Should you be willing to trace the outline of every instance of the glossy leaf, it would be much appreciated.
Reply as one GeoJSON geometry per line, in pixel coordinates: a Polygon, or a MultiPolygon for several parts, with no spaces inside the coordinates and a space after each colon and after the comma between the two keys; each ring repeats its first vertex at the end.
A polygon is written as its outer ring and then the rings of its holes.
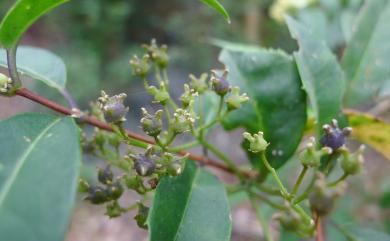
{"type": "Polygon", "coordinates": [[[0,172],[0,231],[2,240],[23,241],[60,241],[64,239],[75,198],[78,175],[81,156],[80,151],[78,130],[72,118],[68,117],[64,118],[40,114],[23,114],[0,122],[0,144],[1,148],[0,163],[3,167],[0,172]]]}
{"type": "Polygon", "coordinates": [[[204,3],[214,9],[222,15],[228,23],[230,23],[230,19],[229,15],[223,6],[218,2],[220,1],[214,0],[200,0],[204,3]]]}
{"type": "MultiPolygon", "coordinates": [[[[54,54],[44,49],[27,46],[19,46],[17,52],[17,67],[19,72],[24,75],[41,81],[47,85],[54,88],[61,90],[65,88],[67,77],[66,68],[64,63],[61,58],[54,54]]],[[[7,67],[7,62],[6,53],[5,49],[0,49],[0,66],[7,67]]]]}
{"type": "Polygon", "coordinates": [[[0,44],[7,48],[7,49],[15,46],[24,32],[41,16],[57,6],[64,3],[69,0],[18,0],[12,7],[5,16],[0,24],[0,44]]]}
{"type": "Polygon", "coordinates": [[[352,137],[353,138],[363,143],[366,143],[382,154],[390,161],[390,123],[387,123],[384,121],[367,114],[363,114],[352,112],[347,113],[349,125],[353,128],[352,137]]]}
{"type": "Polygon", "coordinates": [[[293,38],[294,38],[298,41],[299,51],[294,53],[294,57],[296,61],[304,88],[308,94],[309,100],[314,111],[317,122],[316,130],[318,136],[323,125],[330,122],[332,118],[337,118],[341,113],[342,103],[342,99],[344,91],[344,74],[335,57],[324,41],[319,38],[309,29],[305,26],[288,16],[287,18],[288,27],[293,38]]]}
{"type": "Polygon", "coordinates": [[[345,71],[347,82],[345,100],[347,106],[356,106],[374,98],[378,93],[383,85],[388,79],[390,71],[390,63],[387,58],[390,54],[390,46],[389,42],[390,36],[390,31],[388,31],[388,25],[390,21],[390,2],[387,0],[368,0],[362,8],[355,24],[351,39],[345,51],[342,61],[342,66],[345,71]]]}
{"type": "Polygon", "coordinates": [[[223,184],[215,177],[203,169],[197,167],[194,162],[188,160],[184,171],[179,177],[167,177],[161,180],[157,188],[156,193],[148,220],[150,241],[158,241],[162,240],[177,241],[229,241],[231,233],[232,223],[229,204],[223,184]]]}
{"type": "MultiPolygon", "coordinates": [[[[243,92],[246,92],[251,100],[240,109],[233,111],[224,122],[225,128],[230,129],[240,127],[244,127],[249,131],[253,133],[260,131],[264,131],[265,139],[271,144],[267,149],[267,157],[275,168],[282,166],[294,153],[301,139],[306,121],[306,97],[304,92],[301,88],[301,84],[295,64],[292,58],[280,50],[267,50],[256,47],[245,46],[219,42],[224,48],[220,56],[220,61],[224,63],[230,71],[228,80],[232,86],[239,86],[243,92]]],[[[259,155],[250,155],[253,164],[257,167],[261,166],[261,162],[258,158],[259,155]]]]}

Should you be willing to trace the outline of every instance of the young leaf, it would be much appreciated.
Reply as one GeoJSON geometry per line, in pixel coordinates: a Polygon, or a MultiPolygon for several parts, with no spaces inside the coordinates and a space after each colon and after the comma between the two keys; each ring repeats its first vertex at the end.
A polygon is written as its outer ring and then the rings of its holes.
{"type": "Polygon", "coordinates": [[[32,241],[36,240],[49,241],[63,241],[67,227],[75,197],[81,156],[80,151],[78,130],[72,118],[62,118],[40,114],[22,114],[0,122],[0,144],[1,148],[0,163],[3,167],[0,173],[0,232],[3,240],[15,240],[32,241]]]}
{"type": "Polygon", "coordinates": [[[317,137],[321,132],[322,125],[329,123],[331,119],[336,118],[341,115],[342,101],[344,90],[344,74],[335,57],[324,41],[315,36],[311,30],[290,17],[287,17],[287,22],[291,35],[298,41],[299,47],[299,51],[294,53],[294,57],[296,61],[303,85],[308,95],[309,99],[314,111],[317,123],[317,137]]]}
{"type": "Polygon", "coordinates": [[[230,23],[230,19],[229,15],[223,6],[216,0],[200,0],[204,3],[212,8],[213,8],[221,14],[225,19],[228,23],[230,23]]]}
{"type": "MultiPolygon", "coordinates": [[[[22,74],[41,81],[47,85],[51,87],[55,88],[61,91],[65,88],[67,76],[66,72],[66,68],[64,63],[61,58],[54,54],[44,49],[26,46],[19,46],[17,52],[17,65],[18,71],[22,74]]],[[[0,66],[7,67],[7,60],[6,53],[5,49],[0,49],[0,66]]]]}
{"type": "Polygon", "coordinates": [[[69,0],[18,0],[12,7],[5,16],[0,24],[0,42],[4,47],[8,49],[16,45],[23,33],[41,16],[57,6],[64,3],[69,0]]]}
{"type": "Polygon", "coordinates": [[[223,185],[219,180],[205,170],[198,168],[194,162],[188,160],[184,171],[179,177],[166,177],[159,183],[151,210],[148,218],[149,228],[149,241],[156,241],[165,240],[176,241],[229,241],[231,233],[232,223],[228,199],[223,185]]]}
{"type": "MultiPolygon", "coordinates": [[[[230,71],[228,80],[231,85],[240,87],[242,91],[247,93],[250,98],[249,102],[245,104],[239,109],[232,112],[224,122],[224,128],[231,129],[241,126],[246,128],[249,132],[256,133],[260,130],[264,132],[265,138],[270,145],[267,149],[267,155],[274,168],[277,168],[281,166],[292,156],[301,140],[306,121],[306,97],[304,92],[301,88],[301,84],[295,64],[292,58],[280,50],[267,50],[256,47],[244,46],[235,44],[219,42],[219,45],[224,48],[220,55],[220,61],[224,63],[230,71]]],[[[251,162],[258,167],[261,163],[257,157],[251,162]]]]}
{"type": "Polygon", "coordinates": [[[374,98],[378,93],[384,83],[388,80],[390,65],[388,58],[390,54],[390,47],[389,43],[390,35],[390,31],[388,31],[388,25],[390,21],[390,1],[386,0],[368,0],[361,10],[355,24],[353,33],[342,60],[342,66],[345,72],[347,81],[345,97],[346,106],[356,106],[374,98]]]}
{"type": "Polygon", "coordinates": [[[347,113],[349,125],[353,128],[352,137],[357,140],[361,142],[366,143],[382,154],[390,161],[390,123],[387,123],[370,115],[366,114],[362,114],[351,112],[347,113]]]}

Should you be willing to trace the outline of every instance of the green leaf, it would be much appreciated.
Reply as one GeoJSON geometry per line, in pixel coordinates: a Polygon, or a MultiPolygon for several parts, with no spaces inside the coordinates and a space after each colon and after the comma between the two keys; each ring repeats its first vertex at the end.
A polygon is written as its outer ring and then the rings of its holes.
{"type": "MultiPolygon", "coordinates": [[[[19,46],[17,52],[17,67],[19,72],[24,75],[41,81],[47,85],[51,87],[55,88],[61,91],[65,88],[67,77],[66,68],[64,63],[61,58],[54,54],[44,49],[26,46],[19,46]]],[[[0,66],[7,67],[6,49],[0,49],[0,66]]]]}
{"type": "Polygon", "coordinates": [[[342,66],[345,70],[347,83],[346,89],[345,100],[346,105],[352,107],[356,106],[374,98],[378,93],[384,83],[388,80],[390,65],[388,58],[390,54],[390,44],[389,46],[390,32],[387,27],[390,21],[390,1],[386,0],[368,0],[362,8],[355,24],[353,34],[342,59],[342,66]]]}
{"type": "Polygon", "coordinates": [[[201,0],[203,3],[209,6],[214,9],[222,15],[228,23],[230,23],[230,19],[229,15],[223,6],[216,0],[201,0]]]}
{"type": "Polygon", "coordinates": [[[360,228],[355,228],[351,229],[351,233],[355,235],[357,241],[373,241],[371,240],[380,241],[390,241],[390,237],[388,234],[371,229],[364,228],[358,227],[360,228]]]}
{"type": "Polygon", "coordinates": [[[386,122],[368,114],[364,114],[355,112],[349,112],[347,113],[349,125],[353,128],[352,137],[353,138],[361,142],[368,144],[376,150],[382,154],[390,161],[390,123],[386,122]]]}
{"type": "Polygon", "coordinates": [[[16,45],[22,35],[39,17],[48,12],[59,5],[64,3],[69,0],[18,0],[12,7],[5,16],[0,24],[0,42],[4,47],[8,49],[16,45]]]}
{"type": "Polygon", "coordinates": [[[311,30],[290,17],[287,17],[287,22],[291,35],[298,41],[299,47],[299,51],[294,53],[294,57],[296,61],[304,88],[308,94],[309,100],[314,111],[317,123],[316,127],[317,137],[321,132],[322,125],[329,123],[331,119],[336,118],[342,114],[342,99],[344,91],[344,75],[342,70],[338,63],[336,58],[326,44],[326,42],[317,37],[311,30]]]}
{"type": "Polygon", "coordinates": [[[81,156],[79,142],[79,132],[72,118],[68,117],[64,118],[40,114],[22,114],[0,122],[0,144],[1,150],[0,163],[3,167],[0,173],[0,231],[2,240],[23,241],[63,241],[75,198],[78,175],[81,156]]]}
{"type": "Polygon", "coordinates": [[[150,241],[158,241],[162,240],[171,241],[229,241],[231,233],[232,223],[229,204],[223,184],[215,177],[206,171],[197,167],[194,162],[188,160],[184,171],[179,177],[166,177],[162,179],[157,188],[153,204],[148,221],[150,241]]]}
{"type": "MultiPolygon", "coordinates": [[[[228,43],[218,42],[224,48],[220,55],[220,61],[224,63],[230,71],[228,79],[229,83],[233,86],[239,86],[243,92],[246,92],[250,98],[250,101],[242,106],[242,108],[231,113],[224,122],[224,128],[231,129],[241,126],[246,128],[250,132],[254,133],[263,130],[265,138],[271,144],[267,149],[267,156],[273,167],[277,168],[281,166],[292,156],[301,140],[306,121],[306,97],[304,92],[301,88],[301,84],[295,64],[292,58],[280,50],[266,50],[261,48],[228,43]]],[[[259,160],[259,155],[250,155],[253,164],[257,167],[261,167],[261,163],[259,160]]]]}

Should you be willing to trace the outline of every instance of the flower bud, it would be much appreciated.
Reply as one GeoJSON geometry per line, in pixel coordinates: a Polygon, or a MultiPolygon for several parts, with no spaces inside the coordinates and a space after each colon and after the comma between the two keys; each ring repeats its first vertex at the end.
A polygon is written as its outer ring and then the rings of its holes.
{"type": "Polygon", "coordinates": [[[302,221],[301,218],[298,213],[294,212],[294,211],[289,209],[285,212],[281,213],[278,214],[276,218],[279,220],[284,229],[285,229],[289,231],[294,231],[299,229],[302,221]]]}
{"type": "Polygon", "coordinates": [[[364,162],[364,158],[363,153],[365,149],[365,145],[361,145],[358,150],[354,153],[349,153],[347,149],[342,150],[342,155],[341,166],[344,172],[349,175],[354,175],[358,173],[361,169],[364,162]]]}
{"type": "Polygon", "coordinates": [[[173,127],[173,131],[178,134],[189,131],[191,130],[192,126],[195,121],[195,117],[194,117],[187,111],[183,109],[180,108],[175,111],[174,116],[173,127]]]}
{"type": "Polygon", "coordinates": [[[118,135],[115,133],[111,133],[107,136],[108,142],[109,144],[115,148],[118,149],[122,141],[122,138],[118,135]]]}
{"type": "Polygon", "coordinates": [[[79,179],[79,188],[78,188],[80,192],[88,192],[89,188],[90,190],[90,185],[85,180],[81,179],[79,179]]]}
{"type": "Polygon", "coordinates": [[[318,178],[315,182],[312,191],[309,196],[309,200],[312,210],[317,211],[315,212],[322,216],[329,213],[333,210],[337,197],[341,196],[345,189],[344,183],[340,183],[335,189],[327,187],[325,176],[319,172],[318,178]]]}
{"type": "Polygon", "coordinates": [[[240,88],[238,87],[233,87],[231,93],[226,100],[227,106],[229,110],[234,110],[240,108],[242,104],[248,101],[249,99],[249,98],[246,93],[244,93],[240,95],[240,88]]]}
{"type": "Polygon", "coordinates": [[[159,135],[162,130],[163,127],[162,118],[163,111],[162,110],[158,110],[154,115],[149,114],[145,108],[141,108],[141,109],[143,113],[143,118],[139,121],[141,122],[141,126],[143,130],[147,135],[155,137],[159,135]]]}
{"type": "Polygon", "coordinates": [[[167,49],[169,48],[165,45],[158,46],[156,41],[157,40],[153,39],[150,45],[143,45],[143,47],[147,50],[151,60],[156,63],[156,65],[160,67],[161,68],[166,68],[169,62],[169,57],[167,53],[167,49]]]}
{"type": "Polygon", "coordinates": [[[162,82],[160,83],[160,87],[159,89],[154,86],[149,86],[147,87],[147,91],[152,95],[153,95],[155,102],[159,103],[163,105],[167,104],[166,103],[170,98],[170,96],[168,92],[164,83],[162,82]]]}
{"type": "Polygon", "coordinates": [[[109,123],[117,123],[122,122],[126,120],[125,118],[129,108],[124,106],[123,102],[127,95],[123,93],[121,94],[110,97],[103,91],[102,90],[101,96],[98,100],[101,108],[103,112],[105,120],[109,123]]]}
{"type": "Polygon", "coordinates": [[[199,78],[196,78],[193,74],[189,75],[189,78],[191,82],[191,87],[197,92],[201,95],[202,94],[208,89],[208,85],[207,85],[206,81],[208,77],[208,75],[207,73],[203,73],[199,78]]]}
{"type": "Polygon", "coordinates": [[[172,176],[177,176],[181,174],[183,170],[183,164],[181,160],[175,160],[173,161],[168,165],[167,170],[168,174],[172,176]]]}
{"type": "Polygon", "coordinates": [[[107,186],[105,191],[106,191],[107,198],[111,200],[116,200],[120,198],[124,191],[124,190],[120,182],[115,182],[110,185],[107,186]]]}
{"type": "Polygon", "coordinates": [[[10,85],[12,82],[12,80],[8,77],[5,75],[1,73],[0,74],[0,93],[5,93],[9,90],[10,86],[10,85]]]}
{"type": "Polygon", "coordinates": [[[266,142],[263,136],[263,132],[259,132],[256,134],[251,135],[250,133],[246,132],[244,132],[242,136],[250,142],[249,151],[256,153],[260,152],[265,151],[269,143],[266,142]]]}
{"type": "Polygon", "coordinates": [[[106,215],[111,218],[119,217],[122,213],[122,209],[117,202],[113,202],[113,203],[106,206],[106,211],[105,215],[106,215]]]}
{"type": "Polygon", "coordinates": [[[345,143],[345,138],[351,133],[352,129],[353,128],[347,127],[342,130],[341,131],[339,127],[336,119],[332,119],[332,121],[330,125],[327,124],[323,126],[323,129],[325,133],[323,137],[320,140],[321,145],[324,146],[329,147],[334,151],[338,149],[344,145],[345,143]]]}
{"type": "Polygon", "coordinates": [[[103,187],[97,186],[91,186],[88,191],[88,196],[84,199],[89,201],[93,204],[101,204],[105,202],[109,201],[109,200],[103,187]]]}
{"type": "Polygon", "coordinates": [[[125,176],[124,179],[126,186],[130,189],[136,190],[138,187],[142,185],[142,178],[140,176],[136,175],[132,176],[125,176]]]}
{"type": "Polygon", "coordinates": [[[156,166],[155,162],[148,157],[144,155],[138,155],[134,162],[134,168],[139,175],[142,176],[149,176],[153,174],[156,168],[156,166]]]}
{"type": "Polygon", "coordinates": [[[230,86],[227,80],[227,76],[229,72],[226,68],[222,76],[217,76],[217,74],[215,70],[212,71],[212,75],[211,79],[212,87],[214,91],[214,92],[221,96],[222,96],[226,95],[229,91],[230,90],[230,86]]]}
{"type": "Polygon", "coordinates": [[[324,147],[320,150],[316,150],[315,147],[315,141],[314,137],[312,137],[306,146],[306,148],[300,153],[298,157],[302,164],[302,165],[310,167],[319,167],[321,163],[321,157],[326,154],[330,154],[332,153],[332,149],[328,147],[324,147]]]}
{"type": "Polygon", "coordinates": [[[190,89],[189,85],[185,84],[184,85],[184,92],[181,96],[180,99],[182,103],[184,108],[188,107],[190,105],[194,102],[194,98],[198,95],[198,93],[194,91],[196,90],[190,89]]]}
{"type": "Polygon", "coordinates": [[[103,147],[106,141],[106,133],[105,133],[102,131],[96,128],[95,129],[95,134],[93,138],[93,142],[100,148],[104,148],[103,147]]]}
{"type": "Polygon", "coordinates": [[[141,203],[138,203],[138,211],[137,215],[133,218],[136,220],[138,227],[145,229],[147,229],[147,220],[149,213],[149,207],[146,206],[141,203]]]}
{"type": "Polygon", "coordinates": [[[98,179],[100,183],[105,184],[111,184],[113,179],[113,174],[110,168],[110,166],[107,166],[103,169],[98,168],[98,179]]]}
{"type": "Polygon", "coordinates": [[[142,59],[139,59],[136,54],[134,57],[130,60],[130,64],[132,68],[133,72],[133,74],[138,76],[142,78],[145,78],[148,74],[150,70],[151,67],[149,61],[150,61],[150,57],[148,55],[144,55],[142,59]]]}

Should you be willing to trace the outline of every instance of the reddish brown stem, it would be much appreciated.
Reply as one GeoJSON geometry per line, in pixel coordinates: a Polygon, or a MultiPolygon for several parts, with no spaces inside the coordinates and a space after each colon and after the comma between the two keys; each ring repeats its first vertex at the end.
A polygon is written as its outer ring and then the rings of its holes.
{"type": "MultiPolygon", "coordinates": [[[[16,91],[16,95],[24,97],[49,108],[59,113],[66,115],[71,115],[76,114],[72,110],[65,107],[57,103],[47,99],[25,88],[21,88],[16,91]]],[[[191,153],[185,151],[181,151],[177,153],[183,156],[188,155],[189,158],[200,163],[222,170],[229,173],[234,173],[231,169],[225,165],[209,158],[205,158],[204,156],[191,153]]],[[[85,122],[91,125],[107,131],[113,132],[112,127],[106,123],[102,122],[96,118],[92,116],[83,116],[82,119],[85,122]]],[[[135,133],[130,131],[127,131],[128,136],[130,137],[149,144],[155,144],[155,141],[149,138],[135,133]]],[[[256,172],[242,170],[241,173],[242,175],[250,178],[254,178],[258,175],[256,172]]]]}
{"type": "Polygon", "coordinates": [[[325,235],[324,233],[322,220],[321,216],[317,214],[316,221],[316,241],[325,241],[325,235]]]}

